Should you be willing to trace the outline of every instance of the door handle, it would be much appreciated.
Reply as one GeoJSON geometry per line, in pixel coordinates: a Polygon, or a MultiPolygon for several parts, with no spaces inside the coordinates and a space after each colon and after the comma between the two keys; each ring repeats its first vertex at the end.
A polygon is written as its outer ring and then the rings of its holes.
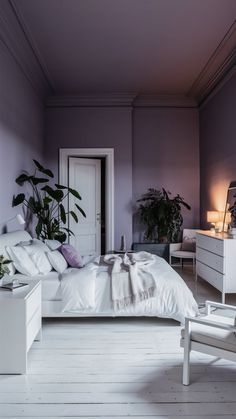
{"type": "Polygon", "coordinates": [[[101,213],[97,213],[96,216],[96,221],[100,223],[101,223],[101,213]]]}

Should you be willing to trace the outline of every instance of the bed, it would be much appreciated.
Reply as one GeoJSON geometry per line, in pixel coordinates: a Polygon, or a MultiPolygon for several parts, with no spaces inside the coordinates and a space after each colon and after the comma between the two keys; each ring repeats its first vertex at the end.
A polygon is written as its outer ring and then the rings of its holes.
{"type": "MultiPolygon", "coordinates": [[[[195,316],[198,312],[198,306],[191,292],[183,280],[164,259],[154,255],[153,263],[149,269],[155,280],[156,288],[156,293],[154,297],[127,306],[120,309],[114,309],[111,299],[111,275],[110,266],[99,262],[99,258],[89,261],[82,269],[71,268],[67,268],[62,275],[53,270],[46,275],[27,276],[17,273],[13,277],[28,283],[32,278],[41,280],[42,286],[42,317],[86,317],[147,316],[167,318],[171,318],[183,323],[186,316],[195,316]]],[[[6,255],[6,246],[15,246],[20,242],[29,240],[31,237],[27,232],[23,231],[14,232],[0,235],[0,254],[6,255]]]]}

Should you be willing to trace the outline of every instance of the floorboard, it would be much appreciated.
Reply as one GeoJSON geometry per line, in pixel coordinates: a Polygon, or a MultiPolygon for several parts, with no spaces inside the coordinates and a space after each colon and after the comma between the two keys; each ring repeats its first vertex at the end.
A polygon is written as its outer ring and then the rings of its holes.
{"type": "MultiPolygon", "coordinates": [[[[185,388],[181,383],[183,351],[179,346],[180,332],[181,328],[177,322],[170,320],[148,318],[102,319],[69,319],[43,320],[43,342],[35,342],[29,353],[29,371],[26,376],[14,375],[0,375],[0,418],[42,418],[47,419],[60,418],[113,419],[136,418],[140,419],[157,418],[174,419],[183,417],[191,419],[209,418],[236,418],[236,365],[225,360],[221,360],[196,352],[192,354],[191,385],[185,388]]],[[[190,269],[186,268],[181,273],[184,279],[193,292],[200,305],[207,299],[220,300],[220,293],[201,280],[196,283],[190,269]]],[[[228,297],[227,302],[236,304],[235,294],[228,297]]]]}

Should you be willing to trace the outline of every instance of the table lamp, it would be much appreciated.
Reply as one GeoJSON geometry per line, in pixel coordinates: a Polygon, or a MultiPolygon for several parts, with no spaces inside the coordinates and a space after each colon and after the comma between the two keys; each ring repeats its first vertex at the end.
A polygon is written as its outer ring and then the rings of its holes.
{"type": "Polygon", "coordinates": [[[220,220],[220,213],[217,211],[207,211],[207,222],[208,222],[212,224],[211,231],[216,231],[216,226],[217,224],[220,220]]]}

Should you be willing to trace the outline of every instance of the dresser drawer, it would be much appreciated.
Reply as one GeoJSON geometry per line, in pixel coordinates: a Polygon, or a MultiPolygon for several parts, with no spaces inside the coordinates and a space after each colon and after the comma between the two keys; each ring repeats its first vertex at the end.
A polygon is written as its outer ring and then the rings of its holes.
{"type": "Polygon", "coordinates": [[[223,274],[225,273],[225,259],[221,256],[217,255],[214,253],[209,252],[199,247],[197,247],[196,252],[196,259],[201,262],[217,271],[223,274]]]}
{"type": "Polygon", "coordinates": [[[196,266],[197,274],[198,275],[204,279],[212,285],[217,289],[222,292],[223,291],[223,287],[224,275],[218,272],[206,265],[198,261],[197,262],[196,266]]]}
{"type": "Polygon", "coordinates": [[[28,323],[31,319],[33,316],[35,312],[41,305],[41,284],[39,284],[28,297],[26,301],[26,323],[28,323]]]}
{"type": "Polygon", "coordinates": [[[197,234],[197,240],[196,242],[198,247],[208,250],[210,252],[214,253],[218,255],[223,256],[224,252],[224,241],[222,240],[207,236],[201,234],[197,234]]]}
{"type": "Polygon", "coordinates": [[[28,351],[30,348],[38,332],[40,331],[41,327],[41,311],[40,306],[37,311],[34,314],[27,326],[26,335],[26,350],[28,351]]]}

